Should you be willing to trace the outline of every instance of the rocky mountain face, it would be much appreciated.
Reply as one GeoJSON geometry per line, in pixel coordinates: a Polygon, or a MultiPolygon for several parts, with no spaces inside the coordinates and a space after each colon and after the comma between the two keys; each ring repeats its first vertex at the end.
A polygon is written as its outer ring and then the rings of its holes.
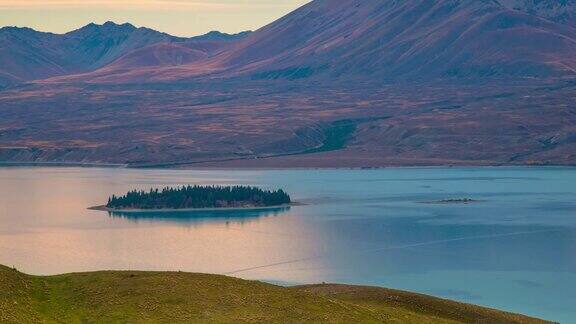
{"type": "Polygon", "coordinates": [[[534,15],[551,20],[558,23],[566,24],[573,27],[576,27],[576,0],[499,0],[499,3],[510,9],[515,10],[534,15]]]}

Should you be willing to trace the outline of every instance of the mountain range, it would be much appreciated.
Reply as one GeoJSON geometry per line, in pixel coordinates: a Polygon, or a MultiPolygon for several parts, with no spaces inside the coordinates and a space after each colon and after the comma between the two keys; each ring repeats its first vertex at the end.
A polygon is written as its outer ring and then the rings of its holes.
{"type": "Polygon", "coordinates": [[[217,52],[185,62],[175,69],[173,65],[154,70],[130,71],[105,68],[83,77],[64,78],[63,80],[115,82],[119,80],[130,82],[146,80],[175,80],[209,76],[223,78],[242,76],[252,78],[306,78],[316,75],[327,77],[371,77],[391,79],[407,78],[468,77],[503,76],[538,77],[572,75],[576,68],[573,54],[576,50],[576,32],[572,23],[573,1],[558,1],[426,0],[398,1],[358,0],[354,1],[315,1],[252,34],[221,52],[217,52]]]}
{"type": "Polygon", "coordinates": [[[145,28],[137,28],[129,24],[118,25],[110,22],[100,26],[93,24],[63,35],[40,33],[29,29],[7,28],[0,29],[0,39],[4,44],[0,58],[3,67],[0,71],[3,79],[30,80],[83,73],[81,77],[59,78],[63,80],[131,82],[146,80],[175,80],[206,76],[224,78],[243,76],[254,78],[306,78],[316,75],[328,77],[347,77],[354,76],[388,78],[516,76],[524,77],[571,76],[576,70],[576,32],[574,23],[575,1],[541,0],[427,0],[393,1],[370,0],[326,1],[318,0],[305,6],[252,34],[226,35],[216,32],[189,39],[175,37],[145,28]],[[126,55],[125,62],[116,62],[126,55]]]}
{"type": "Polygon", "coordinates": [[[230,35],[214,32],[194,38],[181,38],[126,24],[89,25],[64,35],[41,33],[25,28],[1,28],[0,83],[6,88],[0,92],[0,161],[104,162],[137,165],[150,165],[345,166],[424,165],[449,164],[572,164],[576,161],[576,112],[571,100],[576,93],[576,47],[575,0],[314,0],[284,17],[253,32],[230,35]]]}
{"type": "Polygon", "coordinates": [[[138,28],[128,23],[120,25],[112,22],[108,22],[102,25],[91,24],[65,34],[58,34],[39,32],[28,28],[6,27],[0,29],[0,41],[2,45],[0,52],[0,85],[6,84],[93,71],[113,63],[117,66],[127,66],[136,67],[135,57],[142,56],[142,66],[158,65],[183,64],[207,55],[224,46],[226,43],[246,36],[249,32],[231,35],[214,31],[205,35],[189,38],[176,37],[147,28],[138,28]],[[115,62],[128,54],[127,62],[115,62]]]}

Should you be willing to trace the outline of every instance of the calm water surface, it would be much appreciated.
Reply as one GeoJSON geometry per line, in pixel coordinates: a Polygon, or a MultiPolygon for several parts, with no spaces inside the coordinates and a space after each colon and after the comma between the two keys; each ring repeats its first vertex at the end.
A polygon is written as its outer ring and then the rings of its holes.
{"type": "Polygon", "coordinates": [[[284,284],[331,282],[377,285],[414,291],[514,311],[567,323],[576,323],[576,168],[507,168],[431,169],[252,171],[190,171],[69,168],[0,168],[0,263],[34,274],[47,274],[108,269],[164,270],[217,273],[284,284]],[[90,211],[85,208],[104,203],[109,195],[122,193],[132,189],[185,184],[241,184],[285,189],[298,201],[308,205],[282,210],[262,211],[150,214],[139,216],[90,211]],[[468,205],[438,205],[421,203],[427,201],[466,197],[483,201],[468,205]]]}

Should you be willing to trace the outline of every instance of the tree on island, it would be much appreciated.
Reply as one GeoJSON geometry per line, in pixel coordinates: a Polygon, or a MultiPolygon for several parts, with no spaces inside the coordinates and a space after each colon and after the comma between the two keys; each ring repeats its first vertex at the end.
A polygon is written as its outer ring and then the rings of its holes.
{"type": "Polygon", "coordinates": [[[275,191],[263,190],[256,187],[244,186],[200,186],[197,185],[174,188],[166,187],[161,190],[157,189],[152,189],[149,191],[142,191],[134,190],[129,192],[123,196],[118,197],[113,195],[108,199],[107,208],[116,209],[189,209],[212,208],[266,207],[279,206],[291,203],[291,199],[289,195],[281,189],[275,191]]]}

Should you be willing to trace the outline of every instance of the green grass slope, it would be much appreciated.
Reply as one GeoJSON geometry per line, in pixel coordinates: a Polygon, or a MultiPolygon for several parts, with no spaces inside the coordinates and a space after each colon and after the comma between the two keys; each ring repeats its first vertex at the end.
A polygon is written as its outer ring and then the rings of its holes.
{"type": "Polygon", "coordinates": [[[302,323],[306,322],[351,323],[546,323],[536,319],[411,293],[378,288],[337,285],[321,285],[286,288],[263,283],[213,275],[182,273],[138,272],[101,272],[70,274],[46,277],[30,276],[0,265],[0,323],[77,323],[81,322],[132,323],[173,323],[196,322],[235,323],[302,323]]]}

